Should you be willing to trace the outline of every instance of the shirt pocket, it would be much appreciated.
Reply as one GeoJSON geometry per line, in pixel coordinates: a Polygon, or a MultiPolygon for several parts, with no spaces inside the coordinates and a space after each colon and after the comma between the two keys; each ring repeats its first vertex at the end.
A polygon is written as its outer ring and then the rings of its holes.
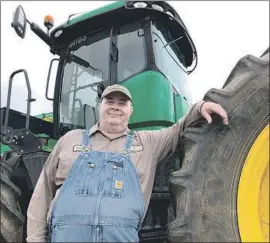
{"type": "Polygon", "coordinates": [[[122,198],[124,194],[125,188],[125,180],[126,170],[124,161],[119,158],[111,158],[105,163],[104,167],[104,174],[105,178],[104,185],[103,196],[111,197],[116,198],[122,198]]]}

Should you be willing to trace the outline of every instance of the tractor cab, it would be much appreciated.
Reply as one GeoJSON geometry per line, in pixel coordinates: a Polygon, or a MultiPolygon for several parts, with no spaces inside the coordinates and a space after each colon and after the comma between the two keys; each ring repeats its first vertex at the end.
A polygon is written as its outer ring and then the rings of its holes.
{"type": "Polygon", "coordinates": [[[168,126],[176,122],[190,108],[191,100],[186,78],[197,66],[197,54],[195,46],[181,18],[168,3],[161,1],[140,2],[136,1],[118,1],[93,11],[70,17],[65,23],[49,31],[54,26],[50,18],[46,18],[45,25],[48,30],[48,34],[42,31],[37,25],[26,20],[23,9],[18,22],[13,21],[13,26],[18,34],[23,38],[25,34],[25,25],[28,21],[32,30],[46,43],[50,46],[50,51],[59,56],[57,75],[55,83],[54,97],[49,99],[53,101],[54,137],[58,137],[73,129],[80,128],[89,128],[98,121],[98,105],[101,94],[106,86],[118,83],[127,87],[134,97],[134,112],[129,123],[130,129],[155,129],[168,126]]]}
{"type": "Polygon", "coordinates": [[[55,49],[59,51],[60,58],[59,73],[61,73],[56,83],[55,104],[54,118],[60,135],[72,129],[81,128],[89,128],[98,121],[98,106],[100,95],[106,86],[117,83],[128,87],[134,97],[134,113],[130,122],[130,128],[146,129],[142,124],[148,122],[147,128],[165,126],[175,122],[177,118],[180,118],[181,114],[172,119],[168,116],[177,112],[173,106],[167,111],[168,101],[182,98],[184,105],[188,106],[191,102],[190,95],[187,85],[186,76],[195,69],[197,61],[197,55],[195,47],[182,21],[173,8],[166,3],[160,2],[117,2],[100,9],[98,13],[88,12],[69,20],[64,24],[54,29],[50,35],[55,49]],[[155,111],[157,107],[161,108],[160,115],[155,111]],[[160,99],[160,95],[165,95],[165,100],[160,99]],[[136,94],[140,93],[140,99],[136,94]],[[162,120],[167,123],[162,124],[162,120]]]}

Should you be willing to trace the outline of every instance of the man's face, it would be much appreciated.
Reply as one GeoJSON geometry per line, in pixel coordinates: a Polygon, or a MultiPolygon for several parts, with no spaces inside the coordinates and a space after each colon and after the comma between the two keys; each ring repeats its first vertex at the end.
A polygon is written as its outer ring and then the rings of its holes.
{"type": "Polygon", "coordinates": [[[130,100],[123,94],[120,92],[114,92],[104,97],[100,105],[99,106],[99,118],[100,122],[103,122],[109,125],[118,126],[127,126],[128,122],[133,110],[130,100]]]}

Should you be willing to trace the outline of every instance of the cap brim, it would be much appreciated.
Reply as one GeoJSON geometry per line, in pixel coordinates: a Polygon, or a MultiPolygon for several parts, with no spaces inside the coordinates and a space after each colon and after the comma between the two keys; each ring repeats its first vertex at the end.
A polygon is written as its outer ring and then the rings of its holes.
{"type": "Polygon", "coordinates": [[[121,91],[117,90],[113,90],[109,92],[101,97],[101,99],[105,98],[109,95],[113,93],[120,93],[124,95],[128,100],[132,101],[132,98],[130,97],[125,93],[121,91]]]}

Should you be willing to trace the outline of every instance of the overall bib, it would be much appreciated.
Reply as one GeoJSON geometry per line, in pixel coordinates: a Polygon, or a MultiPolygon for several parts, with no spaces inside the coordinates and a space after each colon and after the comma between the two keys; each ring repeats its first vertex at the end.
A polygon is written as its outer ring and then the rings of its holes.
{"type": "Polygon", "coordinates": [[[88,132],[84,132],[82,141],[83,143],[82,150],[71,169],[60,190],[59,196],[55,203],[51,216],[49,226],[49,242],[139,242],[138,232],[142,224],[144,213],[144,201],[135,167],[130,159],[130,153],[133,137],[132,133],[128,133],[123,153],[92,151],[90,137],[88,132]]]}

